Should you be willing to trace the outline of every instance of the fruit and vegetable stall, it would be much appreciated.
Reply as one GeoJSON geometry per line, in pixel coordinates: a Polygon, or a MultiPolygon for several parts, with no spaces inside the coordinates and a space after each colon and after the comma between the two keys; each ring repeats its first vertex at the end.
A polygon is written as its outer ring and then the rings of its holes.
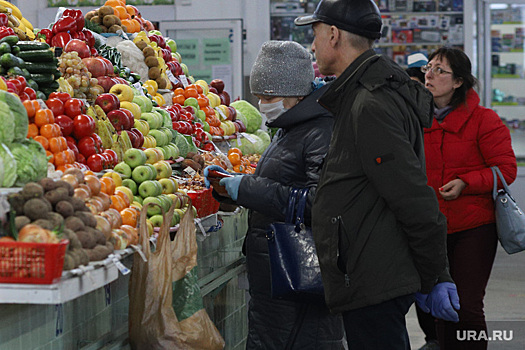
{"type": "MultiPolygon", "coordinates": [[[[270,134],[261,128],[262,118],[256,107],[237,96],[231,96],[222,79],[208,81],[194,79],[178,50],[176,41],[162,35],[149,20],[141,16],[139,8],[125,4],[125,0],[109,0],[101,7],[86,13],[74,8],[60,8],[55,22],[44,28],[34,28],[15,5],[0,0],[0,218],[0,302],[14,313],[30,305],[53,305],[56,327],[55,338],[40,340],[46,343],[57,342],[65,328],[59,328],[63,308],[80,299],[89,305],[92,295],[105,296],[105,307],[111,307],[111,294],[119,294],[126,285],[133,254],[142,254],[138,236],[147,234],[153,247],[160,227],[168,226],[173,237],[184,214],[193,216],[199,235],[199,273],[201,288],[209,293],[229,281],[223,277],[234,269],[237,274],[242,270],[241,247],[248,215],[243,208],[220,205],[212,196],[212,190],[205,187],[202,172],[207,165],[218,165],[231,172],[253,174],[260,156],[270,143],[270,134]],[[163,214],[174,206],[174,215],[165,223],[163,214]],[[138,225],[143,210],[147,216],[146,225],[138,225]]],[[[0,345],[0,349],[21,344],[16,336],[0,345]]],[[[95,342],[94,336],[81,335],[87,344],[95,342]]],[[[124,337],[127,329],[125,323],[120,332],[124,337]]]]}

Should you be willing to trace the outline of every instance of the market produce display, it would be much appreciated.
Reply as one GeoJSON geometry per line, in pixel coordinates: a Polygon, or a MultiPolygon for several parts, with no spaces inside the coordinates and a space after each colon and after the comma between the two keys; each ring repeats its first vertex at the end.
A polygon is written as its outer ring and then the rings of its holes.
{"type": "MultiPolygon", "coordinates": [[[[147,209],[148,234],[153,235],[162,224],[162,213],[175,203],[176,208],[170,224],[175,230],[183,214],[190,210],[198,218],[218,212],[219,204],[205,187],[202,172],[207,165],[216,164],[231,172],[250,174],[254,172],[259,158],[271,141],[269,134],[260,129],[262,118],[257,109],[244,100],[233,101],[222,79],[195,80],[184,63],[175,40],[165,37],[141,16],[139,9],[120,0],[109,0],[101,7],[85,14],[74,8],[60,8],[56,21],[47,28],[34,29],[15,6],[0,0],[0,110],[2,121],[0,125],[0,187],[18,187],[9,197],[11,221],[8,232],[0,233],[0,243],[33,244],[57,247],[67,245],[64,251],[53,250],[65,271],[105,259],[115,251],[120,251],[138,242],[137,220],[144,204],[155,203],[147,209]],[[232,145],[228,151],[223,148],[225,141],[232,145]],[[189,206],[188,195],[194,205],[189,206]]],[[[26,278],[40,276],[46,268],[33,250],[28,252],[32,259],[21,261],[8,249],[0,251],[0,255],[17,263],[0,264],[0,276],[26,278]]],[[[38,254],[50,254],[47,249],[38,254]]]]}

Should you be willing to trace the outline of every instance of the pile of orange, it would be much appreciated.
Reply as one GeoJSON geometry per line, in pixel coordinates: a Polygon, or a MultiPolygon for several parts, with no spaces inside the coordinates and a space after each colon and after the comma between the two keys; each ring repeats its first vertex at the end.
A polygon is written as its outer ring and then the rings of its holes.
{"type": "Polygon", "coordinates": [[[253,174],[255,171],[255,167],[252,166],[248,158],[244,157],[241,150],[234,147],[229,149],[227,155],[228,159],[232,165],[234,172],[238,173],[253,174]]]}
{"type": "Polygon", "coordinates": [[[152,23],[148,20],[143,19],[140,13],[136,7],[132,5],[126,5],[126,0],[107,0],[103,5],[112,7],[114,11],[114,15],[120,18],[122,25],[126,26],[128,33],[135,33],[144,30],[148,31],[153,29],[152,23]]]}

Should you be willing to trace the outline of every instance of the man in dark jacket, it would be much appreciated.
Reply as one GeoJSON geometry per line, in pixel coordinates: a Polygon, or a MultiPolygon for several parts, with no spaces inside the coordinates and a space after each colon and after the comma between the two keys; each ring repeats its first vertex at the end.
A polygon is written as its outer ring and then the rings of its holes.
{"type": "Polygon", "coordinates": [[[312,45],[321,74],[338,77],[318,101],[335,115],[335,123],[329,151],[325,160],[312,211],[313,231],[320,262],[327,303],[332,312],[342,312],[349,346],[356,349],[410,349],[404,318],[415,298],[437,317],[457,322],[457,314],[452,306],[459,308],[457,293],[447,268],[446,245],[446,220],[440,212],[435,194],[426,182],[422,127],[430,126],[432,119],[432,96],[422,85],[409,79],[406,73],[391,60],[376,54],[372,49],[373,42],[381,36],[381,17],[373,0],[321,0],[314,14],[297,18],[296,25],[313,24],[315,38],[312,45]]]}

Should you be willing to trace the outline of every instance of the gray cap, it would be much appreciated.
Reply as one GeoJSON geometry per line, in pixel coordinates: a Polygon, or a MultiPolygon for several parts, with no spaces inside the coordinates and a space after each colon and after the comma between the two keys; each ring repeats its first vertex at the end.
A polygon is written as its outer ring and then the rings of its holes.
{"type": "Polygon", "coordinates": [[[263,44],[252,68],[250,76],[250,85],[251,93],[255,95],[276,96],[282,97],[295,96],[307,96],[313,89],[314,71],[311,58],[310,53],[298,43],[290,41],[268,41],[263,44]]]}

